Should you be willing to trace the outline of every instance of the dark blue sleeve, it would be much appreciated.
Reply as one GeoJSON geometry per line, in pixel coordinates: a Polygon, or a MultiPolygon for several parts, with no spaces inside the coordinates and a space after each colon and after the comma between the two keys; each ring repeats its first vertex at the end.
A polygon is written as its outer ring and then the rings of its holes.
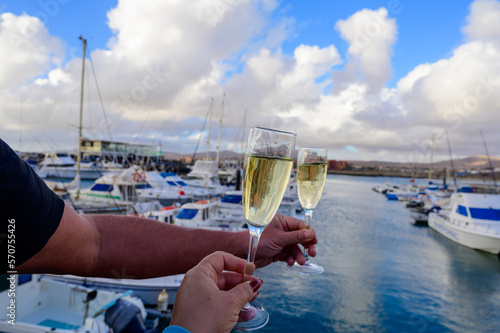
{"type": "Polygon", "coordinates": [[[64,210],[64,201],[48,188],[44,182],[29,165],[16,154],[5,142],[0,139],[0,228],[0,266],[2,270],[1,274],[15,269],[9,265],[13,262],[17,266],[28,260],[43,248],[58,227],[64,210]]]}

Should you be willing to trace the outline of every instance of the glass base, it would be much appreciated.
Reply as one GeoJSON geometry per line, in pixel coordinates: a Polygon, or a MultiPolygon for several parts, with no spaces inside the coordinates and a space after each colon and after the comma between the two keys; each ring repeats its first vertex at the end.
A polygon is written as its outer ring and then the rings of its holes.
{"type": "Polygon", "coordinates": [[[320,274],[324,272],[324,268],[321,266],[311,263],[307,263],[301,266],[296,262],[291,266],[287,265],[287,267],[291,270],[305,275],[309,275],[320,274]]]}
{"type": "Polygon", "coordinates": [[[269,313],[259,302],[253,301],[250,302],[240,311],[239,320],[234,328],[234,330],[250,331],[259,329],[265,326],[269,320],[269,313]]]}

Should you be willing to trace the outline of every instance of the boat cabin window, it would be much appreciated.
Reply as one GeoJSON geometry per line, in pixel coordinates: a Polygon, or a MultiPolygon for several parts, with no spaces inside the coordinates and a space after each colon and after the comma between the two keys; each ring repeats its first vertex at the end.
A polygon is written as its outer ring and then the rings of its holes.
{"type": "Polygon", "coordinates": [[[466,207],[461,205],[458,205],[456,212],[459,214],[467,217],[468,215],[468,213],[466,207]]]}
{"type": "Polygon", "coordinates": [[[153,187],[148,183],[144,184],[139,184],[135,185],[136,189],[148,189],[153,187]]]}
{"type": "Polygon", "coordinates": [[[225,195],[221,200],[221,202],[225,203],[240,204],[242,203],[242,196],[240,195],[225,195]]]}
{"type": "Polygon", "coordinates": [[[167,184],[171,185],[169,186],[173,186],[177,187],[178,185],[173,181],[167,181],[167,184]]]}
{"type": "Polygon", "coordinates": [[[113,191],[113,185],[105,184],[95,184],[91,189],[91,191],[110,192],[113,191]]]}
{"type": "Polygon", "coordinates": [[[137,200],[137,196],[135,191],[135,187],[132,185],[119,185],[119,189],[121,193],[124,200],[127,201],[135,201],[137,200]]]}
{"type": "Polygon", "coordinates": [[[496,221],[500,221],[500,209],[479,208],[469,208],[470,212],[472,218],[478,219],[491,220],[496,221]]]}
{"type": "Polygon", "coordinates": [[[176,217],[180,219],[192,219],[197,215],[198,211],[197,209],[187,209],[187,208],[181,210],[176,217]]]}

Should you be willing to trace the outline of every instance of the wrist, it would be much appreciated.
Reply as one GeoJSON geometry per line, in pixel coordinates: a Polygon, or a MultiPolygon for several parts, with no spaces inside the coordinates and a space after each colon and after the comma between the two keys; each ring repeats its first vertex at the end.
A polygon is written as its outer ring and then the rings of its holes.
{"type": "Polygon", "coordinates": [[[235,235],[234,239],[234,243],[232,247],[233,251],[231,251],[234,255],[238,257],[246,260],[247,258],[248,252],[249,238],[250,236],[248,231],[243,231],[239,232],[233,233],[235,235]]]}

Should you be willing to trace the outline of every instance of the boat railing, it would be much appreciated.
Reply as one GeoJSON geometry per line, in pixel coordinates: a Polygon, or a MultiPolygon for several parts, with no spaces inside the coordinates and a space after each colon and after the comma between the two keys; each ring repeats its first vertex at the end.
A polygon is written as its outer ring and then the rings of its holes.
{"type": "Polygon", "coordinates": [[[461,228],[466,229],[477,232],[488,234],[496,235],[496,236],[500,235],[500,231],[496,230],[493,228],[491,223],[484,222],[475,222],[463,221],[456,219],[452,218],[448,219],[449,223],[461,228]]]}

